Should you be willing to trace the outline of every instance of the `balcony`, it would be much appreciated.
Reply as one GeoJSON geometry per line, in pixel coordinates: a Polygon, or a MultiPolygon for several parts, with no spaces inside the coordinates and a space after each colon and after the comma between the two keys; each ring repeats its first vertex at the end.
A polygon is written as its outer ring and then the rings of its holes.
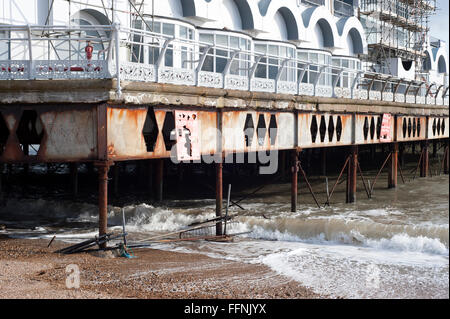
{"type": "MultiPolygon", "coordinates": [[[[3,55],[0,59],[0,81],[4,80],[8,81],[92,79],[116,79],[116,95],[121,96],[122,81],[134,81],[248,91],[339,98],[387,100],[397,102],[408,100],[405,92],[404,97],[399,93],[392,98],[383,91],[388,83],[409,85],[415,94],[409,97],[410,103],[421,103],[426,100],[428,104],[448,105],[448,89],[438,97],[417,99],[419,90],[413,89],[424,83],[383,75],[379,73],[369,73],[347,65],[333,65],[326,59],[305,58],[301,55],[285,54],[252,50],[252,46],[244,45],[241,49],[228,45],[222,45],[190,39],[173,37],[144,30],[126,28],[115,24],[111,26],[90,25],[86,26],[0,26],[0,44],[11,49],[8,55],[3,55]],[[223,68],[210,69],[210,65],[223,65],[223,68]],[[334,79],[329,82],[330,75],[334,79]]],[[[429,81],[429,86],[440,87],[442,83],[429,81]]],[[[294,52],[297,48],[291,44],[287,44],[294,52]]],[[[258,45],[264,45],[265,41],[260,40],[258,45]]]]}
{"type": "Polygon", "coordinates": [[[345,17],[349,17],[354,15],[354,7],[351,5],[342,1],[338,0],[334,0],[334,12],[336,16],[345,17]]]}

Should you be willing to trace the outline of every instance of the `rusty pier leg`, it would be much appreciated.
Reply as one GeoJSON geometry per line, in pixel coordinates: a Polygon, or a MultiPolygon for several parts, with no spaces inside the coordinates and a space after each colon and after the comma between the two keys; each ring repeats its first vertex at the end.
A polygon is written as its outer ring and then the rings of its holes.
{"type": "Polygon", "coordinates": [[[78,163],[70,163],[70,169],[71,181],[71,185],[73,197],[77,197],[78,195],[78,163]]]}
{"type": "Polygon", "coordinates": [[[449,165],[450,161],[449,159],[450,155],[449,144],[447,141],[446,146],[444,152],[444,157],[443,162],[444,160],[444,174],[449,174],[449,165]]]}
{"type": "MultiPolygon", "coordinates": [[[[222,215],[223,190],[223,164],[221,163],[217,163],[215,164],[216,172],[216,217],[221,217],[222,215]]],[[[222,223],[217,223],[216,226],[216,236],[221,236],[222,234],[222,223]]]]}
{"type": "Polygon", "coordinates": [[[422,150],[423,154],[422,159],[420,165],[420,177],[426,177],[428,176],[429,164],[429,158],[428,145],[428,141],[423,141],[422,144],[422,150]]]}
{"type": "Polygon", "coordinates": [[[358,155],[358,147],[356,146],[351,146],[350,149],[350,161],[348,166],[347,175],[347,190],[346,203],[352,203],[356,201],[356,191],[357,177],[358,155]]]}
{"type": "Polygon", "coordinates": [[[298,182],[299,162],[298,158],[299,154],[299,149],[294,149],[291,154],[292,158],[292,164],[291,171],[292,175],[291,190],[291,212],[296,212],[297,210],[298,198],[297,192],[298,194],[298,182]]]}
{"type": "MultiPolygon", "coordinates": [[[[98,169],[99,189],[98,205],[99,207],[99,237],[107,233],[107,216],[108,194],[108,173],[111,163],[105,162],[100,162],[96,164],[98,169]]],[[[106,242],[99,247],[103,249],[106,248],[106,242]]]]}
{"type": "Polygon", "coordinates": [[[164,163],[163,159],[158,159],[156,160],[155,177],[155,191],[156,201],[162,201],[163,199],[163,179],[164,167],[164,163]]]}
{"type": "Polygon", "coordinates": [[[390,163],[390,167],[388,173],[388,188],[395,188],[397,187],[398,167],[398,156],[399,150],[398,143],[393,143],[391,151],[390,163]]]}

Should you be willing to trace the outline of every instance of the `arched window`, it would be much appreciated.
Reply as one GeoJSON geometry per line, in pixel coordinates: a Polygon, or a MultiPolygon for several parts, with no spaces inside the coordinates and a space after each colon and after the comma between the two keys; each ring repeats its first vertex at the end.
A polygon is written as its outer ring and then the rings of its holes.
{"type": "MultiPolygon", "coordinates": [[[[88,30],[78,31],[80,37],[90,39],[90,44],[93,48],[92,59],[104,59],[105,47],[104,40],[108,39],[108,35],[105,31],[96,29],[94,27],[88,30]]],[[[104,15],[94,10],[81,10],[71,17],[71,25],[86,26],[106,25],[109,21],[104,15]]],[[[66,55],[66,59],[69,55],[71,60],[86,60],[86,54],[85,50],[89,40],[85,42],[80,42],[70,41],[70,50],[59,50],[57,45],[57,49],[62,55],[66,55]]]]}
{"type": "Polygon", "coordinates": [[[316,47],[320,49],[326,48],[334,46],[334,42],[333,33],[332,29],[328,21],[323,18],[318,20],[314,28],[315,42],[316,47]]]}
{"type": "Polygon", "coordinates": [[[445,60],[444,56],[441,55],[438,60],[438,73],[447,73],[446,61],[445,60]]]}
{"type": "Polygon", "coordinates": [[[355,56],[363,53],[363,43],[362,38],[358,30],[354,28],[352,28],[349,32],[347,36],[346,42],[348,50],[348,54],[351,56],[355,56]]]}
{"type": "Polygon", "coordinates": [[[294,40],[298,40],[298,27],[294,16],[290,10],[286,7],[282,7],[275,13],[270,25],[268,26],[269,38],[283,41],[294,40]]]}
{"type": "Polygon", "coordinates": [[[423,59],[422,66],[423,71],[428,71],[432,69],[431,60],[431,58],[428,52],[426,50],[425,54],[425,58],[423,59]]]}

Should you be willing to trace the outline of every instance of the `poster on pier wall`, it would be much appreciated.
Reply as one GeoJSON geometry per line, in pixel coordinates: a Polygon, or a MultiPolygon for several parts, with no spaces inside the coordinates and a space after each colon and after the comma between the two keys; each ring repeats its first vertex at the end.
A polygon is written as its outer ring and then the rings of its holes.
{"type": "Polygon", "coordinates": [[[175,111],[175,127],[176,131],[177,153],[177,157],[178,161],[200,160],[200,151],[199,120],[196,112],[188,111],[175,111]]]}
{"type": "Polygon", "coordinates": [[[380,136],[380,142],[391,142],[391,118],[392,118],[391,114],[387,113],[384,113],[383,115],[381,127],[380,136]]]}

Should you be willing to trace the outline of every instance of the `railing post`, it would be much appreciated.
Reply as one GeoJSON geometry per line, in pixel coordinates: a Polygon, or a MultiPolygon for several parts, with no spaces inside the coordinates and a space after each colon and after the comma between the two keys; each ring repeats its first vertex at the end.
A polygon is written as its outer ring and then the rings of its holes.
{"type": "Polygon", "coordinates": [[[34,64],[33,59],[32,48],[31,29],[30,25],[28,23],[27,28],[28,46],[29,59],[28,66],[29,66],[28,73],[28,79],[32,80],[35,76],[34,64]]]}
{"type": "Polygon", "coordinates": [[[360,77],[363,72],[361,71],[359,71],[356,76],[352,84],[351,91],[351,98],[354,99],[355,97],[354,95],[354,91],[360,77]]]}
{"type": "Polygon", "coordinates": [[[120,98],[122,93],[121,90],[120,71],[120,53],[119,55],[120,49],[120,35],[119,37],[120,26],[116,23],[113,24],[115,35],[115,50],[116,52],[115,56],[116,60],[116,76],[117,82],[116,93],[118,97],[119,98],[120,98]]]}

